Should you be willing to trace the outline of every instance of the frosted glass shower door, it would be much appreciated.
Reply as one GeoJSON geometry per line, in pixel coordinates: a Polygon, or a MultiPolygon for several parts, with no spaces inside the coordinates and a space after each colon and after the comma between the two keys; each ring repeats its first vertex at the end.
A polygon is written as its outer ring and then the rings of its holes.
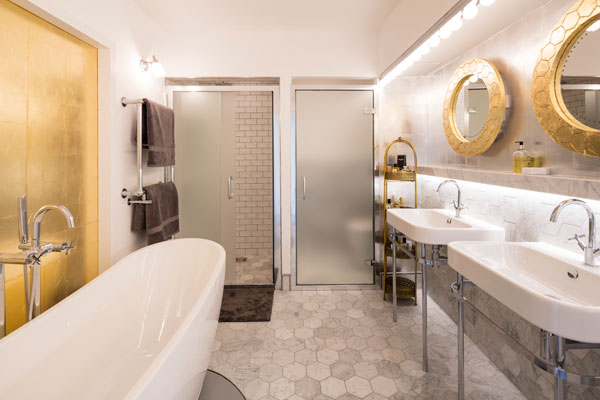
{"type": "Polygon", "coordinates": [[[373,268],[369,263],[373,258],[373,115],[364,110],[373,108],[373,91],[329,91],[297,90],[296,95],[296,131],[297,183],[296,187],[297,223],[297,285],[374,284],[373,268]]]}
{"type": "Polygon", "coordinates": [[[226,249],[226,282],[235,282],[235,203],[233,199],[234,151],[233,135],[234,123],[233,113],[234,109],[233,92],[173,92],[173,106],[175,113],[176,168],[174,181],[178,188],[180,212],[180,231],[177,238],[205,238],[221,244],[226,249]]]}

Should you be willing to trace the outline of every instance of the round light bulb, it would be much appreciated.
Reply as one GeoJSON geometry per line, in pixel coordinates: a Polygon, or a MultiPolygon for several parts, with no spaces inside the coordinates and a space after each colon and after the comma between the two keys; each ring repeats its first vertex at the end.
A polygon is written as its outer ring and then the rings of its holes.
{"type": "Polygon", "coordinates": [[[599,30],[600,28],[600,20],[597,21],[587,28],[587,31],[590,32],[594,32],[599,30]]]}
{"type": "Polygon", "coordinates": [[[477,0],[472,0],[463,10],[463,18],[467,20],[471,20],[471,19],[475,18],[478,12],[477,5],[477,0]]]}
{"type": "Polygon", "coordinates": [[[452,30],[453,31],[457,31],[462,27],[463,23],[463,21],[460,14],[458,14],[450,20],[450,27],[452,30]]]}
{"type": "Polygon", "coordinates": [[[436,32],[429,38],[427,42],[430,47],[430,48],[434,48],[440,45],[440,34],[437,32],[436,32]]]}
{"type": "Polygon", "coordinates": [[[412,53],[412,54],[408,57],[414,61],[412,62],[418,62],[422,57],[422,56],[418,50],[418,49],[412,53]]]}
{"type": "Polygon", "coordinates": [[[419,47],[418,51],[421,55],[425,55],[429,54],[431,49],[428,43],[426,42],[419,47]]]}
{"type": "Polygon", "coordinates": [[[480,0],[480,4],[484,6],[488,6],[492,5],[495,1],[496,0],[480,0]]]}
{"type": "Polygon", "coordinates": [[[441,27],[440,32],[440,36],[442,39],[446,39],[450,37],[452,33],[452,29],[450,25],[451,23],[451,21],[449,21],[441,27]]]}
{"type": "Polygon", "coordinates": [[[473,83],[477,82],[479,78],[475,75],[472,75],[469,77],[469,81],[473,83]]]}
{"type": "Polygon", "coordinates": [[[470,80],[468,79],[464,82],[463,87],[463,88],[467,88],[469,86],[470,82],[470,80]]]}

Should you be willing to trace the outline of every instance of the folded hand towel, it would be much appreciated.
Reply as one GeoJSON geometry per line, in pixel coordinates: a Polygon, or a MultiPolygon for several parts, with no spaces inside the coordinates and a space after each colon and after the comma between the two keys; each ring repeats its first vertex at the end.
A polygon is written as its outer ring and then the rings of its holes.
{"type": "Polygon", "coordinates": [[[175,161],[174,126],[174,114],[172,109],[144,98],[142,132],[143,144],[147,144],[149,149],[148,162],[148,166],[156,167],[174,165],[175,161]]]}
{"type": "Polygon", "coordinates": [[[146,230],[148,244],[152,244],[166,240],[179,231],[178,199],[177,190],[173,182],[161,183],[151,185],[144,188],[147,200],[152,200],[152,204],[133,204],[134,211],[131,231],[139,231],[146,230]]]}

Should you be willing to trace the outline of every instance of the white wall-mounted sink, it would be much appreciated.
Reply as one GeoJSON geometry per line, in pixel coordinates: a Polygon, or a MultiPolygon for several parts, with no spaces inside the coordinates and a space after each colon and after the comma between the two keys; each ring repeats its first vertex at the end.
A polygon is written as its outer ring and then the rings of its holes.
{"type": "Polygon", "coordinates": [[[445,245],[454,241],[471,241],[475,240],[490,241],[504,241],[505,233],[503,228],[466,216],[456,219],[454,211],[442,209],[387,209],[387,222],[408,237],[420,243],[439,245],[445,245]]]}
{"type": "Polygon", "coordinates": [[[574,253],[548,244],[537,242],[533,243],[521,242],[517,243],[503,242],[456,242],[448,245],[448,260],[451,267],[502,303],[533,324],[552,333],[571,339],[591,343],[600,343],[600,270],[584,266],[582,254],[574,253]]]}

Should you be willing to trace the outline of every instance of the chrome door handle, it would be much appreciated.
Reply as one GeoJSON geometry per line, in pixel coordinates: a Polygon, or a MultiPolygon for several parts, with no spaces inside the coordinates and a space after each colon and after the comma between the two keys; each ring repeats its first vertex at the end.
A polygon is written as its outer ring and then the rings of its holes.
{"type": "Polygon", "coordinates": [[[303,176],[303,196],[302,194],[303,200],[306,200],[306,178],[307,177],[303,176]]]}
{"type": "Polygon", "coordinates": [[[234,177],[230,176],[228,178],[228,190],[227,195],[228,199],[232,199],[234,195],[233,190],[233,178],[234,177]]]}

